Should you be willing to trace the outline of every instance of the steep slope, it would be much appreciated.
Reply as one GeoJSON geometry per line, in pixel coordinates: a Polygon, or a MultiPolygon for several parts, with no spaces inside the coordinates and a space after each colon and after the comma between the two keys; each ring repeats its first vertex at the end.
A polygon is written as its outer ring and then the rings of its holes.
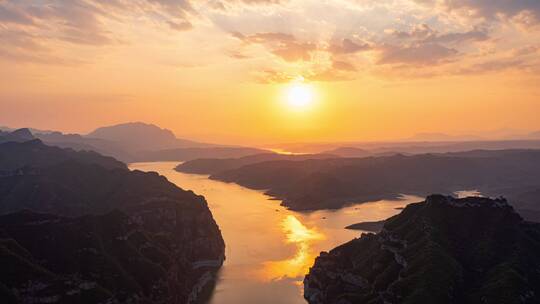
{"type": "Polygon", "coordinates": [[[200,293],[211,285],[215,271],[221,266],[224,258],[224,244],[221,234],[203,197],[177,187],[158,174],[128,170],[123,163],[92,152],[79,152],[46,146],[37,141],[22,143],[0,144],[0,154],[3,173],[0,177],[0,214],[7,214],[0,219],[0,254],[4,262],[14,267],[11,272],[0,272],[0,294],[18,303],[34,303],[37,297],[42,302],[52,300],[62,303],[78,303],[84,299],[88,303],[106,302],[179,303],[196,303],[200,293]],[[27,209],[32,212],[20,212],[27,209]]]}
{"type": "MultiPolygon", "coordinates": [[[[54,299],[54,303],[83,303],[144,301],[156,303],[186,303],[197,281],[210,275],[210,267],[197,267],[197,261],[215,260],[212,252],[196,246],[184,248],[193,245],[192,239],[200,238],[198,242],[206,241],[196,229],[177,228],[146,224],[149,220],[137,222],[120,211],[113,211],[104,215],[86,216],[78,218],[68,218],[25,211],[8,215],[0,216],[0,255],[2,260],[3,270],[0,281],[9,291],[0,294],[0,298],[12,298],[14,303],[47,303],[46,299],[54,299]]],[[[156,212],[147,216],[156,222],[161,221],[167,222],[169,216],[156,212]]],[[[193,224],[202,224],[186,217],[182,219],[193,224]]],[[[213,262],[218,265],[220,261],[213,262]]]]}
{"type": "Polygon", "coordinates": [[[383,230],[377,234],[364,234],[359,238],[320,255],[304,281],[306,299],[312,304],[387,303],[540,303],[540,225],[525,222],[504,199],[472,198],[457,199],[439,195],[431,195],[423,202],[409,205],[398,215],[386,220],[383,230]]]}

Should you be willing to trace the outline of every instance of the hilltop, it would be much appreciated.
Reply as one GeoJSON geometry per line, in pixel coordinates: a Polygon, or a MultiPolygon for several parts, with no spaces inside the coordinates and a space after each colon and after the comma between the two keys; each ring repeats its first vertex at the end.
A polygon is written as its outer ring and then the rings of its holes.
{"type": "Polygon", "coordinates": [[[408,205],[401,213],[386,220],[382,231],[377,234],[364,234],[360,237],[319,256],[304,281],[304,296],[311,304],[386,303],[506,303],[538,303],[540,299],[540,224],[525,222],[504,199],[494,199],[473,197],[461,199],[433,194],[423,202],[408,205]]]}

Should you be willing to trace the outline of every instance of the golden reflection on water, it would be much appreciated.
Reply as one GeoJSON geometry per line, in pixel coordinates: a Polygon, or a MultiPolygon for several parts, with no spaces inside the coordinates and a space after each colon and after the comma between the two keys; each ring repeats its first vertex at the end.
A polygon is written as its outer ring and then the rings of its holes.
{"type": "Polygon", "coordinates": [[[294,256],[286,260],[274,261],[268,261],[263,263],[263,269],[261,273],[263,280],[271,281],[286,278],[296,278],[303,277],[308,271],[317,255],[312,246],[314,242],[323,240],[327,237],[314,228],[309,228],[300,222],[296,216],[292,215],[287,215],[281,223],[282,229],[286,236],[285,243],[296,245],[296,250],[294,256]]]}

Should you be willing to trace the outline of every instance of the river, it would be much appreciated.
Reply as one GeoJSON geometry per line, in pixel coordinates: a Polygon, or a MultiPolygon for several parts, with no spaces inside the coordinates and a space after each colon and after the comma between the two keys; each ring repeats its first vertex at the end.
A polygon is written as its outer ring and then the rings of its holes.
{"type": "Polygon", "coordinates": [[[304,303],[302,280],[320,251],[327,251],[360,235],[362,232],[343,229],[347,225],[367,221],[376,221],[387,218],[398,213],[400,208],[412,202],[422,201],[418,196],[404,196],[398,200],[386,200],[359,204],[333,211],[296,212],[285,209],[276,201],[258,191],[248,189],[235,184],[231,184],[210,180],[207,176],[178,173],[174,169],[178,162],[131,163],[130,168],[145,171],[155,171],[164,176],[181,188],[192,190],[196,193],[205,196],[215,219],[221,230],[226,243],[226,260],[219,274],[218,282],[209,304],[291,304],[304,303]]]}

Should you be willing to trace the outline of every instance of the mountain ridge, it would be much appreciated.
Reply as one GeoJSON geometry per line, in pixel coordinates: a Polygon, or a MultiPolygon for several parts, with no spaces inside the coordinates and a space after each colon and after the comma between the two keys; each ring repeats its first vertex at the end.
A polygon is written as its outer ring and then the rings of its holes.
{"type": "Polygon", "coordinates": [[[95,153],[47,146],[38,139],[21,143],[13,142],[0,144],[0,258],[3,265],[11,265],[10,271],[0,272],[0,297],[15,303],[55,302],[60,303],[125,303],[129,302],[154,303],[195,303],[201,300],[212,286],[217,271],[224,261],[224,240],[204,197],[178,187],[155,172],[130,171],[123,162],[95,153]]]}

